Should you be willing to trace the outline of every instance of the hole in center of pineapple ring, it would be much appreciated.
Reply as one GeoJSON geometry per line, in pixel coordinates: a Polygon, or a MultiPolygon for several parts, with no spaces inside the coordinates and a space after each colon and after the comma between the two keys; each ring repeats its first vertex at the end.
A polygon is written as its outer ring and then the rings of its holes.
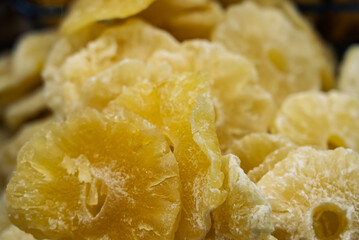
{"type": "Polygon", "coordinates": [[[339,147],[342,147],[347,148],[345,141],[340,137],[337,135],[330,135],[327,140],[327,148],[331,150],[335,149],[339,147]]]}
{"type": "Polygon", "coordinates": [[[336,205],[332,203],[324,203],[314,208],[312,218],[312,222],[316,237],[320,240],[331,240],[338,239],[341,234],[345,231],[348,224],[348,220],[346,217],[346,212],[344,211],[336,205]]]}

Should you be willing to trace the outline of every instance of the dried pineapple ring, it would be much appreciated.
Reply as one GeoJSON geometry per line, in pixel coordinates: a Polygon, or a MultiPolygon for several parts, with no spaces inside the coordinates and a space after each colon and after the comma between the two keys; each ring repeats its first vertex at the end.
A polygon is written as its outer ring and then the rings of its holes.
{"type": "Polygon", "coordinates": [[[346,94],[333,91],[326,94],[319,92],[305,92],[296,94],[288,97],[281,107],[274,122],[273,131],[289,139],[299,145],[310,145],[319,147],[323,149],[333,149],[337,147],[349,147],[359,152],[359,136],[357,132],[359,128],[358,115],[359,117],[359,100],[355,97],[346,94]]]}
{"type": "Polygon", "coordinates": [[[166,140],[155,127],[131,112],[119,110],[113,118],[105,117],[94,110],[87,110],[70,117],[66,122],[50,125],[23,147],[18,156],[18,166],[7,188],[8,212],[13,223],[38,238],[67,239],[173,239],[180,209],[180,182],[177,163],[167,144],[166,140]]]}
{"type": "Polygon", "coordinates": [[[11,225],[2,232],[0,232],[0,239],[3,240],[36,240],[32,235],[24,232],[20,230],[20,229],[13,225],[11,225]]]}
{"type": "Polygon", "coordinates": [[[0,68],[7,67],[6,74],[4,75],[2,70],[0,70],[0,107],[20,98],[41,83],[41,79],[40,74],[44,65],[53,43],[58,38],[55,32],[51,30],[46,31],[36,32],[31,32],[26,34],[20,38],[13,54],[5,63],[1,63],[0,68]]]}
{"type": "Polygon", "coordinates": [[[186,3],[185,1],[161,0],[157,0],[148,8],[139,15],[156,26],[166,30],[179,40],[202,38],[209,39],[211,33],[213,29],[223,18],[224,12],[220,5],[217,2],[205,0],[201,0],[196,3],[195,1],[191,0],[186,3]],[[179,3],[182,6],[178,6],[179,3]]]}
{"type": "Polygon", "coordinates": [[[269,204],[262,195],[255,184],[249,180],[247,176],[239,166],[240,160],[235,156],[230,154],[223,157],[223,168],[226,176],[224,183],[225,188],[228,192],[228,196],[225,202],[212,213],[216,239],[251,239],[255,240],[260,239],[268,239],[273,229],[271,221],[271,208],[269,204]]]}
{"type": "Polygon", "coordinates": [[[238,156],[241,161],[241,167],[246,174],[251,170],[259,166],[265,159],[268,155],[277,150],[284,147],[294,147],[295,145],[287,139],[279,135],[270,134],[266,133],[253,133],[247,135],[241,139],[235,141],[228,150],[227,152],[238,156]]]}
{"type": "Polygon", "coordinates": [[[177,51],[158,51],[148,60],[155,65],[161,63],[166,62],[171,66],[174,72],[205,72],[210,80],[211,92],[216,108],[216,126],[218,135],[222,150],[226,150],[233,140],[241,137],[250,132],[266,132],[273,117],[274,105],[272,98],[257,82],[257,76],[253,64],[244,57],[234,54],[228,51],[219,44],[215,44],[205,41],[194,40],[183,43],[177,51]]]}
{"type": "Polygon", "coordinates": [[[120,1],[114,0],[103,1],[99,0],[79,0],[74,3],[67,16],[62,24],[61,28],[61,32],[66,35],[71,34],[97,21],[115,19],[119,18],[122,19],[129,17],[136,14],[140,12],[149,6],[154,0],[124,0],[120,1]]]}
{"type": "Polygon", "coordinates": [[[338,86],[340,90],[358,95],[359,95],[359,68],[358,70],[359,62],[359,45],[354,45],[349,48],[346,53],[345,56],[344,60],[341,66],[339,79],[338,86]]]}
{"type": "Polygon", "coordinates": [[[329,239],[358,239],[359,235],[359,191],[359,155],[353,151],[341,148],[326,151],[316,150],[310,147],[302,147],[292,152],[283,160],[275,165],[274,169],[267,173],[257,184],[259,188],[271,205],[273,210],[272,215],[276,230],[272,235],[280,239],[316,239],[320,240],[329,239]]]}
{"type": "Polygon", "coordinates": [[[127,59],[132,59],[145,60],[156,50],[161,49],[174,50],[178,45],[177,41],[170,35],[165,32],[155,28],[148,24],[138,19],[132,19],[119,26],[108,29],[100,36],[93,41],[89,42],[86,47],[68,57],[62,64],[57,75],[58,79],[51,78],[45,80],[50,83],[47,88],[48,96],[53,99],[51,106],[53,106],[55,112],[61,115],[69,114],[77,108],[76,104],[80,97],[81,86],[92,77],[105,70],[122,60],[127,59]]]}
{"type": "Polygon", "coordinates": [[[291,22],[287,20],[284,14],[277,9],[268,7],[258,6],[252,2],[245,2],[241,4],[232,6],[228,9],[225,20],[217,26],[213,33],[212,38],[215,42],[219,42],[226,46],[231,51],[242,54],[254,62],[257,68],[259,76],[259,80],[263,87],[272,94],[278,105],[291,93],[313,89],[319,89],[321,84],[320,67],[322,62],[318,60],[318,55],[315,47],[312,43],[312,39],[305,33],[297,30],[291,22]]]}
{"type": "Polygon", "coordinates": [[[48,110],[43,96],[43,88],[39,88],[30,94],[15,102],[8,106],[5,110],[4,115],[4,119],[7,126],[12,129],[16,129],[29,119],[32,119],[38,116],[42,113],[44,113],[48,110]]]}
{"type": "Polygon", "coordinates": [[[0,239],[3,240],[35,240],[31,234],[28,234],[22,231],[18,228],[16,226],[12,225],[8,217],[6,209],[6,198],[5,193],[1,193],[0,196],[0,239]]]}
{"type": "Polygon", "coordinates": [[[167,135],[172,145],[174,154],[178,163],[182,187],[182,207],[181,218],[175,239],[203,239],[210,228],[210,212],[224,201],[225,195],[222,189],[223,174],[221,170],[221,155],[214,125],[214,109],[209,99],[202,96],[207,96],[209,92],[208,80],[204,79],[202,75],[194,74],[174,75],[165,82],[160,84],[142,83],[124,90],[118,98],[111,102],[104,112],[110,115],[117,112],[119,108],[124,107],[133,111],[161,128],[163,133],[167,135]]]}
{"type": "Polygon", "coordinates": [[[15,169],[16,165],[16,161],[17,155],[19,151],[24,144],[31,139],[34,134],[39,131],[45,126],[53,120],[50,116],[49,118],[39,120],[26,124],[18,131],[16,135],[2,143],[0,149],[0,166],[1,164],[0,173],[0,177],[4,177],[6,183],[7,182],[15,169]]]}
{"type": "Polygon", "coordinates": [[[296,148],[293,144],[293,146],[282,147],[272,152],[265,157],[262,163],[258,166],[250,170],[247,174],[250,180],[256,183],[268,172],[274,168],[275,164],[276,164],[282,160],[287,157],[287,156],[292,150],[296,149],[296,148]]]}

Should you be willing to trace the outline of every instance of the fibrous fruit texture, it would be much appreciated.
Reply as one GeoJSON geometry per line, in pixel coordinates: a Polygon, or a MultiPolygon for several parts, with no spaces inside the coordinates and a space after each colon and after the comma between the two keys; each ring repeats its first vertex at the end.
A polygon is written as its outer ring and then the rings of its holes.
{"type": "Polygon", "coordinates": [[[359,155],[354,151],[341,148],[334,150],[316,150],[310,147],[302,147],[292,152],[283,160],[275,165],[274,169],[268,172],[257,184],[260,190],[272,206],[272,217],[275,228],[273,235],[279,239],[291,239],[295,240],[306,239],[329,240],[339,239],[344,240],[349,240],[358,239],[359,235],[359,196],[358,192],[359,186],[359,155]]]}
{"type": "Polygon", "coordinates": [[[172,239],[177,226],[181,203],[180,198],[180,185],[178,165],[165,139],[159,130],[145,120],[127,111],[119,111],[112,118],[104,116],[93,110],[85,110],[61,123],[54,123],[35,136],[19,153],[18,166],[7,188],[8,211],[11,219],[17,226],[39,238],[67,239],[172,239]]]}

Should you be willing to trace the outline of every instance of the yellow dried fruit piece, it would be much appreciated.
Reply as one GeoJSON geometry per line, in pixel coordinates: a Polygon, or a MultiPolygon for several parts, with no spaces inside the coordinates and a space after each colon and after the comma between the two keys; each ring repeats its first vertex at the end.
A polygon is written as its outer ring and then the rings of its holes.
{"type": "Polygon", "coordinates": [[[224,187],[228,194],[226,201],[212,213],[216,239],[251,239],[255,240],[262,239],[268,239],[270,233],[274,230],[271,221],[271,208],[269,204],[262,195],[255,184],[251,181],[240,167],[239,164],[240,160],[235,156],[230,154],[223,157],[223,162],[222,169],[225,174],[224,187]]]}
{"type": "Polygon", "coordinates": [[[47,108],[43,95],[43,88],[40,88],[35,91],[19,100],[13,103],[7,107],[4,113],[4,119],[6,124],[9,128],[16,129],[21,125],[28,120],[30,120],[35,117],[42,113],[46,112],[47,108]]]}
{"type": "Polygon", "coordinates": [[[247,174],[250,180],[256,183],[268,172],[274,168],[275,164],[276,164],[285,158],[286,158],[289,153],[296,148],[293,144],[292,146],[288,146],[282,147],[270,153],[266,156],[261,164],[254,168],[250,170],[247,174]]]}
{"type": "Polygon", "coordinates": [[[252,2],[247,1],[241,4],[231,6],[227,11],[224,21],[217,26],[213,33],[212,37],[213,41],[221,43],[230,50],[248,57],[255,65],[258,71],[259,79],[260,83],[266,90],[270,92],[278,105],[289,95],[293,93],[313,89],[319,89],[321,85],[321,75],[320,70],[321,64],[316,48],[312,43],[312,39],[305,33],[297,29],[286,17],[280,10],[270,7],[259,6],[252,2]]]}
{"type": "Polygon", "coordinates": [[[61,88],[61,83],[64,81],[60,69],[64,63],[67,59],[69,57],[79,51],[87,45],[87,43],[93,40],[103,33],[103,31],[113,26],[115,24],[109,23],[100,22],[89,26],[73,34],[67,36],[63,36],[57,40],[52,49],[49,55],[43,70],[42,75],[44,79],[45,83],[45,88],[44,95],[48,105],[56,112],[61,112],[62,106],[62,100],[58,93],[61,88]]]}
{"type": "Polygon", "coordinates": [[[69,109],[73,105],[73,102],[78,101],[79,107],[82,105],[101,110],[112,100],[116,98],[121,93],[123,89],[143,82],[145,84],[149,82],[161,82],[167,80],[166,77],[170,75],[171,71],[170,67],[163,64],[156,66],[145,65],[142,61],[130,59],[126,59],[119,62],[102,72],[92,77],[83,83],[82,86],[78,86],[80,89],[79,99],[72,99],[69,103],[69,109]]]}
{"type": "Polygon", "coordinates": [[[285,159],[280,162],[259,181],[257,185],[272,207],[273,222],[276,229],[272,235],[280,239],[316,239],[320,240],[339,239],[357,239],[359,236],[359,185],[359,154],[349,149],[339,148],[335,150],[316,150],[310,147],[302,147],[290,153],[285,159]]]}
{"type": "Polygon", "coordinates": [[[224,14],[223,10],[217,2],[205,0],[196,2],[197,1],[187,1],[191,4],[186,4],[184,1],[158,0],[151,5],[151,6],[139,15],[156,26],[166,30],[173,35],[177,39],[181,40],[200,38],[209,39],[213,29],[221,20],[224,14]],[[182,4],[178,6],[177,2],[182,4]]]}
{"type": "Polygon", "coordinates": [[[6,207],[6,198],[5,193],[0,190],[0,234],[8,227],[12,224],[11,223],[9,219],[8,219],[6,207]]]}
{"type": "Polygon", "coordinates": [[[68,118],[66,122],[52,124],[34,137],[20,150],[17,168],[7,187],[8,210],[11,221],[20,228],[32,234],[37,238],[71,239],[173,239],[181,207],[180,194],[180,182],[177,163],[165,139],[158,129],[140,117],[128,111],[120,110],[112,118],[104,116],[94,110],[85,110],[68,118]]]}
{"type": "Polygon", "coordinates": [[[274,122],[272,131],[286,137],[298,145],[310,145],[325,149],[333,149],[337,147],[346,147],[351,148],[356,151],[359,151],[359,136],[357,132],[359,128],[358,115],[359,117],[359,99],[353,96],[343,93],[333,91],[328,93],[314,92],[305,92],[296,94],[289,97],[285,101],[278,112],[274,122]]]}
{"type": "Polygon", "coordinates": [[[221,148],[224,152],[231,145],[234,140],[242,137],[251,132],[266,132],[272,120],[275,106],[271,96],[259,85],[255,69],[252,63],[244,57],[233,54],[220,45],[212,43],[206,41],[192,40],[183,43],[177,51],[158,51],[148,60],[155,65],[165,62],[171,66],[174,72],[202,72],[207,74],[211,90],[211,94],[216,108],[216,128],[221,148]]]}
{"type": "Polygon", "coordinates": [[[86,47],[76,52],[67,58],[59,69],[58,79],[45,79],[50,83],[46,90],[50,98],[52,108],[60,115],[66,115],[76,109],[76,105],[79,98],[80,92],[82,85],[92,77],[109,68],[115,64],[125,59],[132,59],[145,60],[156,50],[161,49],[174,50],[178,45],[177,41],[168,33],[155,28],[148,24],[138,19],[132,19],[119,26],[108,29],[100,36],[94,40],[88,43],[86,47]]]}
{"type": "Polygon", "coordinates": [[[52,121],[54,120],[50,117],[48,118],[39,120],[24,125],[16,134],[16,135],[7,140],[1,145],[0,150],[0,166],[1,164],[0,172],[0,176],[4,178],[6,182],[7,182],[15,169],[16,165],[17,154],[23,145],[27,142],[39,131],[52,121]]]}
{"type": "Polygon", "coordinates": [[[13,225],[11,225],[2,232],[0,232],[0,239],[5,240],[35,240],[35,238],[30,234],[24,232],[20,230],[20,229],[13,225]]]}
{"type": "Polygon", "coordinates": [[[35,240],[31,234],[28,234],[22,231],[15,226],[11,224],[10,220],[9,220],[6,208],[6,198],[5,193],[1,193],[0,196],[0,239],[3,240],[35,240]]]}
{"type": "Polygon", "coordinates": [[[132,16],[140,12],[149,6],[154,0],[124,0],[120,1],[112,0],[105,1],[97,0],[76,0],[72,6],[68,14],[65,18],[60,29],[62,33],[67,35],[74,33],[91,24],[101,20],[122,19],[132,16]]]}
{"type": "Polygon", "coordinates": [[[210,212],[224,201],[225,195],[222,190],[223,174],[221,170],[221,154],[215,130],[215,116],[212,102],[206,97],[209,93],[208,81],[200,74],[181,74],[172,76],[166,82],[158,84],[142,83],[122,91],[121,95],[109,104],[108,108],[103,111],[110,115],[117,112],[119,108],[124,107],[140,115],[161,128],[163,133],[168,137],[178,164],[182,186],[182,207],[181,218],[175,239],[201,239],[205,237],[210,228],[210,212]]]}
{"type": "Polygon", "coordinates": [[[295,146],[293,143],[284,137],[277,135],[265,133],[253,133],[249,134],[238,140],[234,141],[230,148],[228,149],[227,153],[231,153],[237,156],[241,161],[241,167],[246,174],[251,170],[259,166],[269,154],[281,148],[295,146]]]}
{"type": "Polygon", "coordinates": [[[41,83],[41,77],[40,75],[48,55],[53,44],[57,37],[55,31],[51,30],[35,32],[27,33],[18,40],[16,47],[10,61],[11,66],[9,67],[5,76],[1,74],[0,79],[0,105],[5,105],[15,100],[20,98],[41,83]]]}
{"type": "Polygon", "coordinates": [[[358,70],[359,62],[359,45],[352,45],[347,51],[345,55],[344,60],[340,68],[340,74],[338,84],[338,88],[343,91],[347,92],[352,93],[358,96],[359,94],[359,68],[358,70]]]}

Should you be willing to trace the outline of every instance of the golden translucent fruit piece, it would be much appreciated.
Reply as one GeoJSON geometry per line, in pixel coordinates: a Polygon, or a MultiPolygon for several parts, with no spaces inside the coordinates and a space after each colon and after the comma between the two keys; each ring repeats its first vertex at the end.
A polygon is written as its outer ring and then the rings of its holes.
{"type": "Polygon", "coordinates": [[[85,27],[98,21],[116,19],[123,19],[134,15],[140,12],[149,6],[154,0],[121,0],[123,1],[109,0],[105,1],[99,0],[76,0],[72,6],[68,14],[65,18],[62,24],[60,29],[63,34],[68,35],[80,30],[85,27]]]}
{"type": "Polygon", "coordinates": [[[225,175],[224,186],[228,193],[227,199],[221,206],[214,210],[212,214],[213,218],[213,226],[215,230],[215,235],[216,239],[251,239],[255,240],[262,239],[268,239],[271,233],[274,229],[271,222],[271,208],[269,204],[262,195],[255,184],[251,181],[239,166],[240,160],[235,156],[230,154],[223,157],[223,163],[222,168],[225,175]]]}
{"type": "Polygon", "coordinates": [[[356,151],[359,151],[359,123],[358,119],[359,113],[359,99],[353,96],[343,93],[333,91],[328,93],[314,92],[305,92],[296,94],[289,97],[285,101],[278,112],[273,125],[273,131],[289,139],[299,145],[310,145],[325,149],[333,149],[337,147],[344,147],[351,148],[356,151]]]}
{"type": "Polygon", "coordinates": [[[259,80],[262,86],[269,92],[270,92],[278,105],[289,95],[293,93],[313,89],[319,89],[321,85],[321,61],[316,48],[312,41],[311,37],[303,31],[299,31],[286,17],[281,11],[273,7],[259,6],[252,2],[248,1],[241,4],[234,5],[228,8],[224,21],[217,26],[213,33],[212,37],[213,41],[221,43],[231,51],[241,54],[249,58],[255,65],[258,71],[259,80]]]}
{"type": "Polygon", "coordinates": [[[169,32],[177,39],[182,40],[199,38],[208,40],[213,29],[223,18],[224,12],[220,5],[216,1],[204,0],[195,1],[191,0],[187,1],[175,0],[157,0],[139,15],[148,21],[152,24],[169,32]]]}
{"type": "Polygon", "coordinates": [[[3,240],[35,240],[31,234],[26,233],[22,231],[11,223],[7,213],[6,206],[6,199],[5,194],[3,191],[0,196],[0,239],[3,240]]]}
{"type": "Polygon", "coordinates": [[[41,83],[41,79],[40,74],[47,57],[54,42],[58,38],[54,30],[47,30],[45,31],[31,32],[24,35],[18,40],[13,55],[4,55],[0,61],[0,108],[1,108],[11,102],[20,98],[41,83]]]}
{"type": "Polygon", "coordinates": [[[43,113],[44,115],[48,110],[44,99],[43,92],[43,88],[40,88],[25,96],[24,97],[8,106],[7,107],[4,113],[4,119],[7,126],[12,129],[15,129],[21,126],[25,121],[33,119],[43,113]]]}
{"type": "MultiPolygon", "coordinates": [[[[144,61],[156,51],[160,49],[173,50],[178,46],[177,41],[168,33],[155,28],[141,20],[137,19],[132,19],[121,25],[110,28],[105,31],[97,38],[87,44],[85,48],[75,52],[66,58],[58,69],[58,73],[53,74],[57,77],[44,78],[48,82],[46,90],[49,98],[50,104],[57,114],[62,115],[66,115],[78,109],[77,104],[81,97],[81,89],[85,82],[93,80],[91,78],[113,66],[124,59],[135,59],[144,61]]],[[[108,72],[107,78],[111,78],[111,72],[108,72]]],[[[135,76],[136,72],[131,75],[135,76]]]]}
{"type": "Polygon", "coordinates": [[[310,147],[301,147],[296,150],[291,152],[285,159],[280,162],[259,181],[257,185],[272,207],[273,213],[273,221],[275,228],[273,235],[279,239],[306,239],[329,240],[335,239],[346,240],[358,239],[359,233],[359,154],[349,149],[339,148],[335,150],[316,150],[310,147]]]}
{"type": "Polygon", "coordinates": [[[251,132],[266,132],[272,120],[275,106],[271,95],[260,86],[258,82],[256,71],[253,64],[246,58],[236,54],[231,53],[219,44],[211,43],[207,41],[193,40],[184,43],[175,51],[156,51],[148,61],[155,65],[165,62],[171,66],[174,72],[202,72],[206,74],[209,81],[210,88],[216,111],[216,129],[221,147],[224,152],[232,143],[236,139],[240,138],[251,132]]]}
{"type": "Polygon", "coordinates": [[[223,177],[221,170],[221,154],[215,130],[215,115],[212,103],[208,98],[209,92],[208,80],[203,75],[191,73],[186,74],[172,75],[166,82],[158,84],[142,83],[124,90],[118,98],[111,102],[104,112],[111,115],[116,113],[122,106],[140,115],[159,127],[168,138],[179,166],[180,177],[182,186],[182,207],[181,218],[175,239],[203,239],[211,227],[210,212],[224,202],[225,194],[222,189],[223,177]]]}
{"type": "MultiPolygon", "coordinates": [[[[241,161],[241,167],[243,170],[249,177],[253,181],[257,183],[259,175],[259,170],[261,175],[264,175],[263,171],[264,169],[269,170],[268,168],[271,168],[268,163],[267,157],[273,158],[275,156],[283,154],[285,150],[283,149],[291,149],[296,146],[291,141],[286,138],[279,135],[270,134],[266,133],[251,133],[240,139],[235,141],[228,150],[227,153],[231,153],[237,156],[241,161]],[[257,173],[252,174],[253,171],[257,173]]],[[[272,168],[273,167],[275,162],[271,161],[272,168]]]]}
{"type": "Polygon", "coordinates": [[[359,67],[358,69],[359,63],[359,45],[352,45],[347,51],[345,55],[344,60],[340,68],[340,74],[339,78],[338,87],[341,90],[346,92],[355,94],[355,95],[359,96],[359,67]]]}
{"type": "Polygon", "coordinates": [[[52,124],[34,137],[22,148],[18,156],[18,166],[7,188],[8,211],[12,222],[20,228],[32,234],[37,238],[68,239],[172,239],[177,226],[180,207],[180,183],[177,163],[165,139],[157,129],[149,123],[131,112],[119,110],[113,118],[105,117],[94,110],[86,110],[69,117],[66,122],[52,124]]]}
{"type": "Polygon", "coordinates": [[[37,120],[33,122],[26,124],[13,136],[7,140],[2,143],[0,147],[0,166],[1,164],[0,173],[0,178],[4,178],[5,182],[7,182],[15,169],[16,165],[17,154],[23,145],[31,139],[34,135],[48,124],[53,120],[50,116],[48,118],[37,120]]]}
{"type": "Polygon", "coordinates": [[[24,232],[15,226],[13,225],[11,225],[2,232],[0,232],[0,239],[5,240],[35,240],[35,238],[30,234],[24,232]]]}

